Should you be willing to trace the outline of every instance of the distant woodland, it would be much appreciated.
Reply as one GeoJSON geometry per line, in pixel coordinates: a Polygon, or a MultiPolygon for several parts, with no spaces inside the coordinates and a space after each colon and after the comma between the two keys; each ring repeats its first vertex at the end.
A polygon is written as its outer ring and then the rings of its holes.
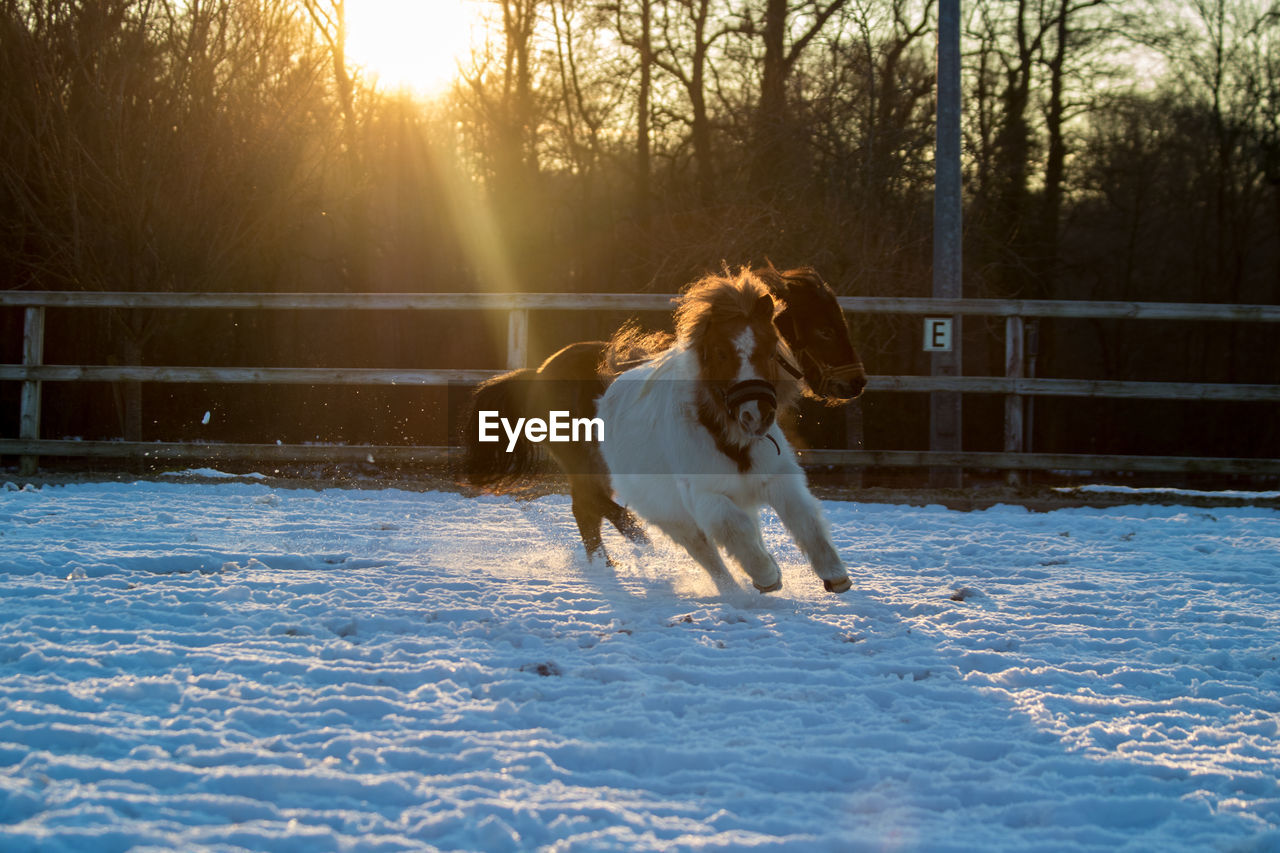
{"type": "MultiPolygon", "coordinates": [[[[670,291],[726,264],[814,265],[843,295],[930,295],[936,5],[930,0],[473,0],[488,15],[487,36],[461,64],[452,89],[429,101],[386,90],[345,56],[345,0],[0,0],[0,289],[127,291],[670,291]]],[[[1280,304],[1280,5],[1264,0],[969,0],[963,3],[964,295],[974,297],[1280,304]]],[[[500,368],[503,357],[503,319],[469,315],[65,310],[49,312],[47,363],[500,368]]],[[[43,437],[439,443],[451,406],[443,390],[80,385],[46,382],[43,437]]],[[[1035,371],[1041,377],[1272,383],[1280,379],[1279,329],[1247,324],[1062,321],[1040,323],[1035,371]]],[[[1031,443],[1036,451],[1280,456],[1275,406],[1038,399],[1031,443]]],[[[917,318],[851,317],[851,326],[871,374],[928,373],[917,318]]],[[[926,448],[928,402],[920,395],[868,394],[861,407],[866,448],[926,448]]],[[[605,336],[627,316],[535,314],[531,352],[538,360],[566,342],[605,336]]],[[[965,374],[1003,374],[1003,323],[976,318],[965,323],[965,374]]],[[[965,448],[999,449],[1002,400],[966,397],[965,448]]],[[[0,361],[21,361],[22,312],[0,310],[0,361]]],[[[0,435],[17,436],[17,383],[0,385],[0,435]]],[[[844,423],[826,436],[816,412],[813,443],[839,446],[844,423]]]]}

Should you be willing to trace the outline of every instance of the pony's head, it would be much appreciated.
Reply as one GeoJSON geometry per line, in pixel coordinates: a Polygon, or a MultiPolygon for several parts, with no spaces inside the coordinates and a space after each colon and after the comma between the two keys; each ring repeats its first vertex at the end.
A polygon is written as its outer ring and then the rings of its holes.
{"type": "Polygon", "coordinates": [[[698,417],[704,424],[736,445],[744,445],[764,434],[774,423],[779,402],[779,364],[776,359],[778,338],[772,322],[775,305],[767,287],[753,274],[745,269],[736,275],[710,275],[690,285],[683,293],[675,313],[677,345],[696,355],[699,368],[698,417]]]}
{"type": "Polygon", "coordinates": [[[813,395],[830,405],[845,403],[859,396],[866,385],[866,373],[860,358],[852,343],[842,310],[832,289],[812,267],[803,267],[780,272],[770,263],[756,273],[783,306],[774,319],[774,325],[796,361],[805,383],[813,395]]]}

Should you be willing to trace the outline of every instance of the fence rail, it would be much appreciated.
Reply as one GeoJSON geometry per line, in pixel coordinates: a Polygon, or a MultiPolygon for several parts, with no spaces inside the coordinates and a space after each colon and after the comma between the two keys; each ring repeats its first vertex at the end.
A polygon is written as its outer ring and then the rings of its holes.
{"type": "MultiPolygon", "coordinates": [[[[1079,471],[1124,471],[1253,475],[1280,475],[1280,459],[1214,457],[1146,456],[1087,454],[1022,454],[991,452],[886,451],[802,449],[797,454],[805,467],[918,468],[946,467],[999,470],[1079,471]]],[[[431,464],[436,466],[450,462],[455,449],[439,446],[226,444],[191,442],[154,442],[0,439],[0,454],[180,461],[234,459],[276,463],[295,462],[431,464]]]]}
{"type": "MultiPolygon", "coordinates": [[[[0,291],[0,307],[24,308],[23,364],[0,364],[0,381],[22,382],[19,438],[0,440],[0,454],[21,456],[24,473],[33,470],[39,456],[92,456],[177,459],[241,457],[264,460],[383,460],[437,462],[447,457],[447,448],[429,447],[227,444],[167,442],[57,441],[39,438],[41,386],[45,381],[424,386],[479,382],[497,372],[484,370],[48,365],[43,363],[46,309],[71,309],[473,311],[508,313],[507,367],[527,366],[529,311],[670,311],[675,294],[482,293],[376,294],[167,293],[0,291]]],[[[804,451],[805,464],[904,467],[1161,471],[1280,474],[1280,459],[1023,453],[1021,401],[1024,396],[1055,396],[1187,400],[1280,402],[1280,385],[1025,378],[1022,374],[1025,318],[1059,318],[1280,323],[1280,306],[1121,302],[841,297],[839,303],[847,313],[1003,317],[1006,321],[1006,376],[872,376],[867,387],[872,392],[959,392],[1006,396],[1005,453],[830,450],[804,451]]]]}
{"type": "MultiPolygon", "coordinates": [[[[93,308],[271,310],[592,310],[669,311],[677,295],[652,293],[591,294],[563,293],[230,293],[11,291],[0,291],[0,306],[93,308]]],[[[1271,305],[1051,300],[938,299],[899,297],[845,297],[838,300],[844,310],[857,313],[1015,317],[1206,321],[1243,321],[1280,322],[1280,305],[1271,305]]]]}
{"type": "MultiPolygon", "coordinates": [[[[479,383],[501,371],[456,369],[272,368],[39,365],[0,365],[0,381],[47,382],[55,381],[256,384],[406,386],[438,386],[453,383],[479,383]]],[[[886,392],[925,392],[940,391],[1027,396],[1052,396],[1227,401],[1280,401],[1280,386],[1239,383],[1190,383],[1044,379],[993,377],[872,376],[866,390],[886,392]]]]}

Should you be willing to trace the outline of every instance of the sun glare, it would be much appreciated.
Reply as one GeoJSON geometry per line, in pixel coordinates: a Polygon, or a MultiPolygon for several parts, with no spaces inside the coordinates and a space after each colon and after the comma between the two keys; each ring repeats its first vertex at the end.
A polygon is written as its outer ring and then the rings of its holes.
{"type": "Polygon", "coordinates": [[[478,0],[348,0],[346,5],[347,27],[346,55],[349,63],[360,68],[363,74],[384,90],[406,91],[419,97],[430,98],[444,93],[457,76],[459,61],[465,59],[473,44],[481,41],[483,33],[483,3],[478,0]]]}

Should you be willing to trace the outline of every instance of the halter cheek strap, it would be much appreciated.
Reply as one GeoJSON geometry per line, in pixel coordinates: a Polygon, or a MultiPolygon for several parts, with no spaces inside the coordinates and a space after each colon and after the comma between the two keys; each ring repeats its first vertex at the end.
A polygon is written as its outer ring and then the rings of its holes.
{"type": "Polygon", "coordinates": [[[803,371],[789,358],[780,351],[775,353],[775,359],[782,368],[796,380],[803,380],[803,371]]]}
{"type": "Polygon", "coordinates": [[[775,352],[775,359],[784,371],[799,381],[806,381],[801,363],[809,361],[818,373],[818,387],[811,389],[822,396],[828,396],[827,390],[831,382],[853,378],[866,372],[861,360],[837,366],[832,366],[814,354],[803,342],[799,341],[793,347],[783,342],[783,346],[775,352]]]}

